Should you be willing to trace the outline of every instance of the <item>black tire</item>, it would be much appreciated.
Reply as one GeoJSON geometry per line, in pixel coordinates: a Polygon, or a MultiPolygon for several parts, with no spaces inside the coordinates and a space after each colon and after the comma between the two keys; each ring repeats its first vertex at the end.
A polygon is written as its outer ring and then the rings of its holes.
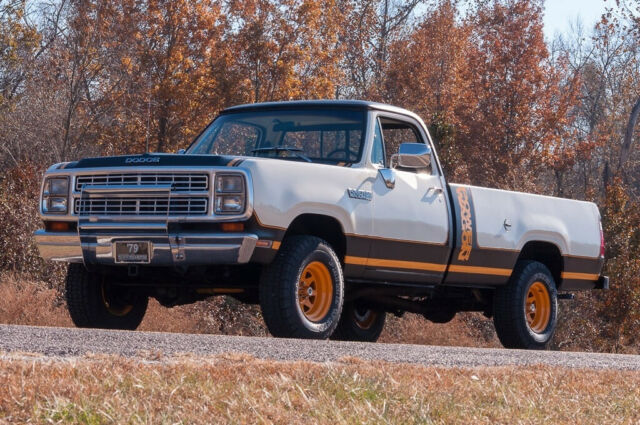
{"type": "Polygon", "coordinates": [[[148,303],[148,297],[131,291],[124,287],[113,285],[106,276],[96,273],[89,272],[83,264],[69,264],[66,280],[66,298],[68,310],[74,324],[81,328],[95,328],[133,330],[139,326],[145,314],[148,303]]]}
{"type": "Polygon", "coordinates": [[[338,324],[343,304],[344,285],[341,265],[335,253],[328,243],[319,238],[311,236],[291,236],[284,241],[274,261],[264,269],[261,276],[259,292],[261,311],[268,329],[272,336],[314,339],[326,339],[331,336],[338,324]],[[311,321],[311,309],[305,314],[300,296],[302,273],[306,274],[310,267],[325,267],[323,283],[332,286],[332,292],[324,291],[322,296],[308,294],[308,301],[318,302],[318,307],[322,304],[327,313],[311,321]]]}
{"type": "Polygon", "coordinates": [[[385,311],[369,308],[356,302],[350,302],[345,304],[339,323],[331,339],[347,341],[376,342],[383,330],[385,322],[386,315],[385,311]]]}
{"type": "Polygon", "coordinates": [[[557,323],[557,292],[554,280],[549,270],[544,264],[534,261],[520,261],[516,266],[508,284],[495,290],[494,301],[494,323],[498,337],[504,347],[508,348],[529,349],[546,349],[555,331],[557,323]],[[538,295],[540,299],[540,308],[536,307],[538,295]],[[530,300],[536,300],[533,302],[528,302],[528,296],[530,300]],[[536,316],[540,312],[540,317],[536,316]]]}

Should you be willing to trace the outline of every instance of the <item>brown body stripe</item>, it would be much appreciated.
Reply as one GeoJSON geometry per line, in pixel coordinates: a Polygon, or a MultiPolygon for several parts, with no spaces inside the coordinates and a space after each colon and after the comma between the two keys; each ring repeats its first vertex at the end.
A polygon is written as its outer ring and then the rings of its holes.
{"type": "MultiPolygon", "coordinates": [[[[520,253],[515,250],[479,247],[474,245],[470,263],[465,264],[457,260],[455,256],[459,248],[454,253],[452,264],[446,264],[450,247],[446,244],[441,245],[416,241],[409,241],[373,236],[346,234],[347,244],[347,254],[343,262],[350,267],[345,270],[346,276],[360,276],[366,268],[371,268],[367,276],[376,280],[377,267],[380,273],[388,273],[395,269],[400,273],[404,271],[428,272],[421,279],[429,279],[429,273],[449,273],[443,283],[443,285],[461,283],[478,283],[501,284],[506,283],[512,272],[520,253]]],[[[564,270],[561,275],[561,282],[557,282],[559,290],[581,289],[598,280],[604,259],[580,257],[563,256],[564,270]]],[[[270,251],[274,254],[280,248],[286,229],[281,227],[266,225],[254,214],[255,225],[260,229],[261,238],[273,240],[270,251]]],[[[272,257],[266,257],[264,261],[269,262],[272,257]]],[[[381,275],[380,278],[388,278],[388,275],[381,275]]]]}

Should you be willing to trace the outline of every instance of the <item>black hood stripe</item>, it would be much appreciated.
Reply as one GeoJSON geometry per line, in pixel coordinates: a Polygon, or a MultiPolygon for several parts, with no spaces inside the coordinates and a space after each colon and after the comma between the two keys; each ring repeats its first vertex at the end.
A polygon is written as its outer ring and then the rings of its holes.
{"type": "Polygon", "coordinates": [[[118,156],[88,158],[68,164],[67,169],[95,168],[108,167],[140,167],[148,166],[152,167],[175,166],[230,166],[232,162],[234,166],[240,165],[238,161],[243,159],[236,157],[219,155],[151,154],[138,155],[118,156]]]}

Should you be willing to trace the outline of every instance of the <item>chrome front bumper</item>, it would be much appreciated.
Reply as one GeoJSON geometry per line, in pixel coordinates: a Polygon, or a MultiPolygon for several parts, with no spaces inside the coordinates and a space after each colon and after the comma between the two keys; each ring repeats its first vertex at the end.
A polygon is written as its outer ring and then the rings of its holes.
{"type": "Polygon", "coordinates": [[[74,262],[83,262],[87,264],[115,264],[114,241],[150,241],[150,261],[147,265],[158,266],[232,264],[248,263],[253,253],[258,239],[256,234],[242,233],[170,233],[158,226],[146,226],[138,224],[135,230],[124,229],[120,226],[99,225],[92,229],[83,229],[83,233],[71,232],[50,232],[43,230],[36,231],[34,235],[41,257],[47,260],[74,262]]]}

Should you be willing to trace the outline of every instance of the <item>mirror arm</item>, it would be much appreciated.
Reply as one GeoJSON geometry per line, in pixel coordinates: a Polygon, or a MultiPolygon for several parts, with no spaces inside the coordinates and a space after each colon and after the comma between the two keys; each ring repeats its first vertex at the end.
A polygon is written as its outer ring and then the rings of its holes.
{"type": "Polygon", "coordinates": [[[392,189],[395,187],[395,172],[393,169],[387,168],[382,168],[378,170],[387,188],[392,189]]]}

